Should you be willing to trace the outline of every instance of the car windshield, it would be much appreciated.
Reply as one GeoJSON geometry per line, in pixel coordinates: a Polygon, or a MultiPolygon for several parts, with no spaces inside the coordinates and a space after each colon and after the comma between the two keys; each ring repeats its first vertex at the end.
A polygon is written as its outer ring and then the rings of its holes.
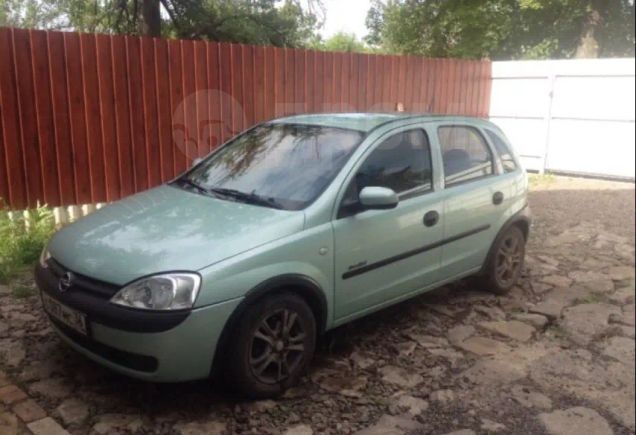
{"type": "Polygon", "coordinates": [[[252,129],[234,139],[182,177],[176,181],[180,186],[226,199],[289,210],[300,210],[312,203],[327,187],[365,136],[360,131],[328,127],[290,124],[265,124],[252,129]]]}

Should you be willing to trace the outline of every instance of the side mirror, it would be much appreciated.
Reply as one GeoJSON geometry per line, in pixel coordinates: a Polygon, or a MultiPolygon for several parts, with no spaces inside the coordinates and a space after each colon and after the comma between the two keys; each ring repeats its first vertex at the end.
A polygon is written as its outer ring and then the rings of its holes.
{"type": "Polygon", "coordinates": [[[397,194],[392,189],[383,187],[369,186],[364,188],[363,188],[359,195],[359,199],[364,209],[391,209],[397,207],[399,200],[397,194]]]}
{"type": "Polygon", "coordinates": [[[196,166],[197,165],[201,162],[202,162],[203,159],[199,157],[197,158],[195,158],[192,163],[192,166],[196,166]]]}

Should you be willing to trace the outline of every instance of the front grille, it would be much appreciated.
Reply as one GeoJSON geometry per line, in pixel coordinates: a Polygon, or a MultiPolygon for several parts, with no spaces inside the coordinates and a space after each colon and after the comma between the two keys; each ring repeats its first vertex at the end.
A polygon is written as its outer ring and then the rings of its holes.
{"type": "Polygon", "coordinates": [[[81,291],[89,293],[104,299],[109,299],[116,294],[120,287],[116,285],[93,279],[77,273],[68,269],[51,257],[47,262],[52,275],[58,280],[67,272],[72,272],[74,276],[73,283],[69,290],[81,291]]]}
{"type": "Polygon", "coordinates": [[[85,349],[115,364],[131,369],[144,372],[153,372],[157,370],[158,366],[158,360],[150,356],[137,354],[117,349],[96,341],[75,331],[51,317],[49,317],[52,323],[59,329],[62,334],[75,343],[85,349]]]}

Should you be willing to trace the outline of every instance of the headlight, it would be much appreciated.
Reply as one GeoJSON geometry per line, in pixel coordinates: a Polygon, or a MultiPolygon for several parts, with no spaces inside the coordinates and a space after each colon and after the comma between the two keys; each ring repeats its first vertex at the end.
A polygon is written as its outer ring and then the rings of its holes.
{"type": "Polygon", "coordinates": [[[187,309],[192,307],[196,299],[200,287],[201,279],[198,274],[190,273],[168,273],[144,278],[130,284],[119,291],[111,300],[112,303],[138,309],[157,310],[174,310],[187,309]]]}
{"type": "Polygon", "coordinates": [[[48,266],[47,262],[51,257],[51,256],[46,246],[45,246],[42,251],[39,258],[39,263],[42,268],[47,268],[48,266]]]}

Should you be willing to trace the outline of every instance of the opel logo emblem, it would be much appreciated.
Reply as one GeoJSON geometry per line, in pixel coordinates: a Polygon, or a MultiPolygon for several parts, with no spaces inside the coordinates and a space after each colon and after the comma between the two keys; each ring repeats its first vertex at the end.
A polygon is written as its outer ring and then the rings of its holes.
{"type": "Polygon", "coordinates": [[[66,272],[60,279],[58,285],[58,290],[61,292],[66,292],[71,286],[73,282],[74,275],[70,272],[66,272]]]}

